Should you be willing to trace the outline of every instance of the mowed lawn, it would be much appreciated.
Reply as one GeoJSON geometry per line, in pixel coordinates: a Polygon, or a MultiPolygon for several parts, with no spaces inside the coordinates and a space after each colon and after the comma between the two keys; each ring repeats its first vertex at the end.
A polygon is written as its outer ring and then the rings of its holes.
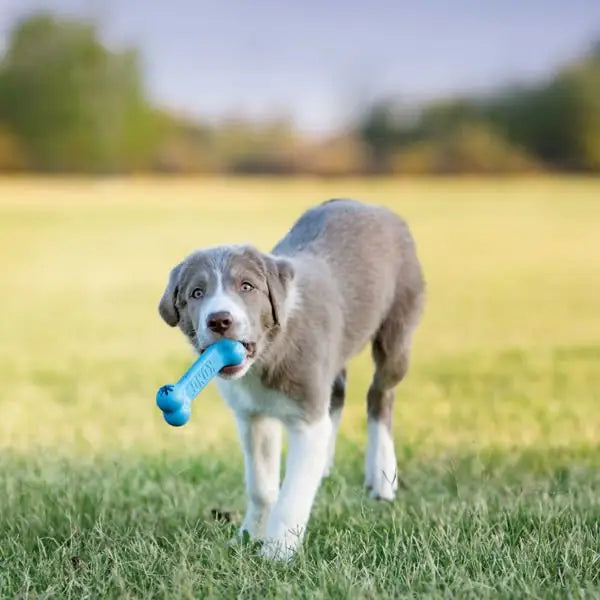
{"type": "Polygon", "coordinates": [[[362,181],[171,179],[96,180],[0,179],[0,437],[0,598],[326,598],[471,597],[600,598],[600,179],[442,179],[362,181]],[[227,548],[236,525],[213,520],[211,509],[243,511],[242,461],[231,416],[211,386],[196,400],[192,421],[181,430],[167,427],[153,403],[157,386],[178,379],[194,357],[180,333],[161,322],[156,307],[171,267],[195,247],[248,240],[267,251],[306,207],[335,196],[351,196],[386,205],[405,215],[415,235],[427,280],[428,298],[409,373],[398,391],[394,427],[403,486],[394,504],[371,502],[362,489],[362,465],[365,442],[365,395],[371,373],[368,350],[351,364],[348,403],[341,430],[336,471],[320,490],[303,551],[289,566],[260,561],[252,546],[227,548]]]}

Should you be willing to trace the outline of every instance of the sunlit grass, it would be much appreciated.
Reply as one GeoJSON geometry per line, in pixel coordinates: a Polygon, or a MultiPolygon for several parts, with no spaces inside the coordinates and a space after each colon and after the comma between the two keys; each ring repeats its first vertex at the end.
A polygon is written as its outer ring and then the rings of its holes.
{"type": "MultiPolygon", "coordinates": [[[[29,578],[32,590],[68,589],[77,598],[85,587],[93,594],[168,595],[198,597],[203,576],[217,598],[222,574],[248,571],[254,558],[219,557],[220,568],[212,563],[224,531],[202,520],[212,504],[242,508],[241,462],[230,414],[211,387],[196,400],[193,419],[184,429],[169,429],[153,404],[157,386],[178,378],[194,357],[178,331],[168,328],[157,315],[157,304],[171,267],[196,246],[249,240],[267,251],[305,208],[330,197],[351,196],[390,206],[407,218],[416,238],[427,281],[428,298],[408,377],[399,389],[395,425],[401,469],[409,487],[393,509],[373,507],[360,492],[366,390],[371,374],[368,350],[351,364],[348,407],[342,425],[341,470],[321,493],[312,538],[317,540],[294,577],[279,570],[275,592],[317,586],[327,596],[325,572],[335,584],[329,595],[359,588],[367,598],[398,590],[460,590],[481,597],[495,588],[535,594],[562,585],[553,561],[568,557],[565,581],[582,589],[598,584],[598,516],[600,439],[600,179],[483,180],[459,179],[376,181],[165,179],[114,180],[0,179],[0,347],[2,483],[0,542],[0,597],[24,592],[29,578]],[[84,556],[89,569],[79,576],[65,563],[70,552],[84,556]],[[498,560],[476,554],[498,535],[498,560]],[[541,523],[539,554],[531,549],[537,520],[541,523]],[[348,548],[336,560],[332,539],[348,548]],[[181,565],[171,579],[163,564],[181,565]],[[337,575],[346,561],[347,579],[337,575]],[[223,461],[224,447],[234,459],[223,461]],[[35,564],[45,575],[35,579],[35,564]],[[445,556],[442,546],[455,545],[445,556]]],[[[260,568],[247,581],[265,597],[260,568]]],[[[243,595],[243,578],[232,587],[243,595]]]]}
{"type": "MultiPolygon", "coordinates": [[[[428,297],[424,318],[417,335],[411,373],[399,392],[397,422],[404,440],[438,448],[464,443],[480,447],[509,442],[545,445],[592,442],[600,428],[598,354],[600,335],[600,181],[592,180],[491,181],[445,180],[362,182],[167,180],[116,181],[6,180],[0,184],[0,254],[4,257],[0,282],[4,291],[0,299],[1,378],[11,393],[3,395],[0,444],[24,451],[38,445],[79,452],[111,449],[196,449],[233,433],[231,419],[212,389],[197,400],[193,422],[181,431],[165,427],[152,402],[156,386],[177,378],[193,356],[180,334],[159,320],[156,307],[170,268],[189,251],[201,245],[248,240],[268,250],[306,207],[332,196],[356,196],[394,208],[407,218],[416,236],[427,279],[428,297]],[[543,429],[538,418],[546,413],[562,416],[543,429]]],[[[367,352],[352,364],[349,407],[343,425],[343,434],[359,435],[371,365],[367,352]]]]}

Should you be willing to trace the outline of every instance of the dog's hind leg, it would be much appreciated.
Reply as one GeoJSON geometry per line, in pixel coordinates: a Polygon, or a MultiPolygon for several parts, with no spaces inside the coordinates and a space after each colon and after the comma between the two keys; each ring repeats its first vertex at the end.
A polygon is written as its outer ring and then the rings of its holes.
{"type": "Polygon", "coordinates": [[[328,446],[328,454],[327,461],[324,473],[324,477],[329,476],[333,468],[334,462],[336,442],[345,400],[346,392],[346,384],[347,372],[344,367],[337,375],[332,386],[329,414],[332,422],[332,428],[328,446]]]}
{"type": "Polygon", "coordinates": [[[394,305],[382,323],[373,340],[372,353],[375,365],[375,373],[367,395],[368,439],[365,466],[365,484],[372,498],[390,500],[394,499],[398,484],[397,465],[392,430],[392,417],[396,386],[402,381],[408,369],[412,333],[416,325],[420,308],[420,298],[409,299],[401,298],[394,305]]]}

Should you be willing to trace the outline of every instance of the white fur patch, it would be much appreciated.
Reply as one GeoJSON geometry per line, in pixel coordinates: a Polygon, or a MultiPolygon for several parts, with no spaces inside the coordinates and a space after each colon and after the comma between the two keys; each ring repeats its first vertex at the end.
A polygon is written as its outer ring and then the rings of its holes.
{"type": "Polygon", "coordinates": [[[244,339],[249,327],[248,318],[246,312],[233,295],[228,293],[224,290],[221,272],[217,271],[215,273],[217,281],[215,292],[204,301],[201,306],[199,320],[199,334],[206,331],[208,317],[212,314],[218,312],[229,312],[233,319],[233,326],[239,339],[244,339]]]}
{"type": "Polygon", "coordinates": [[[397,465],[393,440],[387,427],[384,423],[373,419],[368,419],[368,442],[365,467],[365,484],[370,490],[371,497],[389,500],[393,500],[397,489],[397,465]]]}
{"type": "Polygon", "coordinates": [[[311,424],[299,422],[288,427],[289,449],[287,457],[285,478],[278,499],[269,516],[265,541],[261,552],[265,557],[288,560],[295,554],[303,539],[315,496],[320,484],[327,458],[327,451],[332,425],[329,415],[325,414],[318,422],[311,424]]]}
{"type": "Polygon", "coordinates": [[[298,404],[280,392],[265,387],[257,374],[252,369],[242,378],[233,380],[217,377],[215,381],[220,393],[226,402],[236,413],[259,414],[278,419],[283,422],[298,419],[300,415],[300,408],[298,404]]]}
{"type": "Polygon", "coordinates": [[[282,430],[281,423],[276,420],[259,416],[251,417],[245,414],[237,413],[236,419],[244,456],[247,497],[247,507],[245,517],[239,532],[247,531],[251,536],[262,540],[266,534],[267,524],[271,509],[277,499],[279,488],[282,430]]]}
{"type": "Polygon", "coordinates": [[[335,449],[342,413],[342,409],[339,409],[332,412],[330,416],[332,424],[332,428],[328,443],[327,454],[327,460],[324,472],[324,478],[330,475],[333,469],[335,456],[335,449]]]}

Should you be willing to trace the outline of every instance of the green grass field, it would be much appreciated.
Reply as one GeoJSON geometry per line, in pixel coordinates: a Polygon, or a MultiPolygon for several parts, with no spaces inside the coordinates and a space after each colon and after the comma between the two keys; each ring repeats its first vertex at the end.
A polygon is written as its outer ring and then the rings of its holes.
{"type": "Polygon", "coordinates": [[[182,180],[0,179],[0,380],[5,390],[0,399],[0,598],[386,598],[411,597],[600,598],[600,179],[455,179],[382,181],[182,180]],[[368,351],[351,364],[348,405],[342,425],[336,471],[320,490],[302,553],[288,566],[261,561],[250,547],[227,549],[234,525],[213,521],[211,508],[243,511],[242,462],[231,417],[211,387],[196,401],[193,421],[183,429],[168,428],[153,403],[158,385],[178,378],[193,357],[180,332],[168,328],[157,315],[157,304],[171,266],[194,247],[232,241],[251,241],[268,250],[305,207],[341,194],[388,205],[405,216],[414,231],[428,284],[428,303],[416,339],[411,371],[399,390],[394,432],[404,487],[392,505],[369,501],[361,488],[365,430],[365,395],[371,372],[368,351]]]}

